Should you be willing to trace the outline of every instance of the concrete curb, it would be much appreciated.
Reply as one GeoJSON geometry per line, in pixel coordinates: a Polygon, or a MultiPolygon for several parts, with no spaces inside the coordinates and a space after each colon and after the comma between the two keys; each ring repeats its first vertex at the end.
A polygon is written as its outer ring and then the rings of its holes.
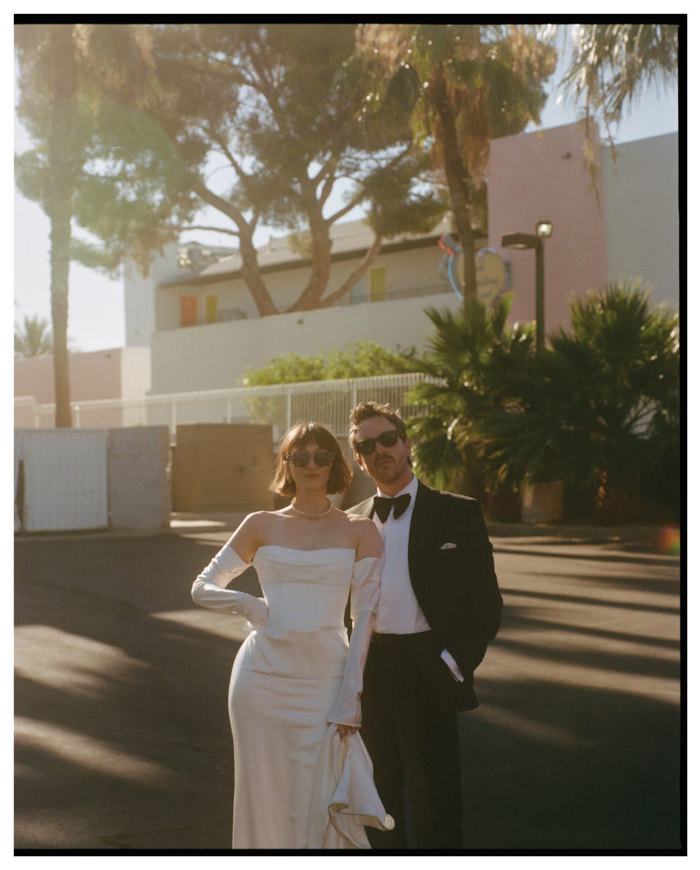
{"type": "MultiPolygon", "coordinates": [[[[612,545],[631,546],[679,556],[681,552],[681,531],[679,525],[647,525],[601,526],[509,523],[488,523],[487,528],[492,539],[537,539],[543,544],[566,544],[607,543],[612,545]]],[[[62,537],[76,539],[88,537],[144,537],[166,534],[231,534],[250,511],[233,512],[189,513],[172,513],[169,527],[148,530],[138,529],[106,529],[28,533],[15,533],[15,540],[38,540],[50,538],[56,540],[62,537]]]]}
{"type": "Polygon", "coordinates": [[[680,538],[680,527],[676,525],[649,525],[601,526],[545,524],[487,523],[489,535],[495,537],[540,537],[600,542],[634,541],[641,543],[652,540],[656,540],[663,535],[675,535],[680,538]]]}

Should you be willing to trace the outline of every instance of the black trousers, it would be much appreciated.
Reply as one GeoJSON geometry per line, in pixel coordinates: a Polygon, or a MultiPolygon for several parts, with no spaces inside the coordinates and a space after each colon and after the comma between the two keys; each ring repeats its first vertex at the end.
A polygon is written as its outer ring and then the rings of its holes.
{"type": "Polygon", "coordinates": [[[362,700],[363,723],[361,733],[373,762],[376,787],[386,810],[395,820],[395,830],[387,832],[366,828],[372,849],[417,849],[461,848],[461,781],[457,713],[444,703],[446,684],[439,686],[440,681],[452,679],[430,632],[410,635],[374,635],[366,662],[362,700]],[[410,839],[407,830],[407,809],[410,817],[410,839]]]}

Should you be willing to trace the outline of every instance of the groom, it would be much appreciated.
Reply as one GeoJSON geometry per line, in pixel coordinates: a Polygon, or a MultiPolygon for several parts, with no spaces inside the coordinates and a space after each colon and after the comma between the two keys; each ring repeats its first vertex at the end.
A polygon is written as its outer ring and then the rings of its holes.
{"type": "Polygon", "coordinates": [[[397,824],[391,833],[367,829],[373,849],[407,849],[404,791],[416,848],[461,849],[461,779],[457,712],[478,707],[472,676],[499,627],[502,603],[494,571],[492,552],[480,506],[474,499],[430,489],[415,478],[411,464],[411,446],[402,417],[389,406],[363,401],[351,411],[350,443],[357,463],[377,484],[378,494],[348,510],[374,518],[384,542],[384,559],[379,607],[364,674],[362,735],[373,762],[376,786],[387,811],[397,824]]]}

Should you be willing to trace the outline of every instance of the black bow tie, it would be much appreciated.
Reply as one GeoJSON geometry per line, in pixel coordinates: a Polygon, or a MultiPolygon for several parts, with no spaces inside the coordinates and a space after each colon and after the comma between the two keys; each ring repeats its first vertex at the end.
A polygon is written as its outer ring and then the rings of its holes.
{"type": "Polygon", "coordinates": [[[382,523],[386,522],[393,505],[394,509],[394,518],[397,519],[405,512],[410,503],[411,497],[410,493],[406,493],[402,495],[394,498],[386,498],[378,496],[374,496],[374,511],[379,517],[382,523]]]}

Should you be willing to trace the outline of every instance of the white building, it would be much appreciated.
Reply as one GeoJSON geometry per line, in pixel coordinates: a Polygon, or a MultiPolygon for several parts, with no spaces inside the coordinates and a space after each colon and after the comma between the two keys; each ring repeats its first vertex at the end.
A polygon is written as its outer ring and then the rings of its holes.
{"type": "MultiPolygon", "coordinates": [[[[260,317],[242,278],[238,253],[220,249],[198,255],[199,268],[178,268],[176,246],[156,261],[148,279],[130,273],[125,282],[127,344],[150,344],[152,353],[151,394],[230,387],[238,383],[248,367],[255,368],[283,352],[310,355],[369,338],[389,348],[423,348],[432,327],[423,310],[429,305],[456,307],[460,302],[440,268],[444,258],[437,239],[450,229],[445,221],[430,234],[387,241],[369,270],[339,304],[325,309],[260,317]]],[[[679,304],[678,133],[618,145],[614,161],[609,148],[601,148],[598,198],[583,162],[583,130],[578,123],[492,141],[488,191],[489,237],[479,243],[497,251],[508,266],[514,299],[512,319],[534,319],[534,252],[503,250],[499,241],[506,232],[533,232],[538,219],[552,220],[555,231],[545,244],[546,330],[567,324],[570,298],[603,286],[608,279],[639,277],[653,286],[653,300],[679,304]]],[[[261,271],[277,306],[281,311],[296,299],[310,274],[310,261],[287,239],[273,239],[258,252],[261,271]]],[[[372,234],[360,221],[334,226],[329,293],[338,286],[359,262],[371,242],[372,234]]]]}
{"type": "MultiPolygon", "coordinates": [[[[429,324],[422,310],[427,304],[458,305],[460,301],[439,269],[444,256],[437,240],[450,229],[447,221],[443,221],[429,234],[388,240],[366,273],[337,305],[322,309],[260,317],[240,271],[241,261],[236,251],[197,272],[178,269],[172,247],[157,264],[156,279],[126,278],[127,338],[139,342],[151,317],[156,326],[151,339],[153,367],[151,393],[164,393],[229,387],[238,384],[247,367],[256,368],[277,354],[289,352],[307,356],[367,338],[394,349],[423,346],[429,324]],[[387,326],[398,319],[402,322],[387,335],[387,326]],[[169,266],[170,277],[161,277],[169,266]],[[193,365],[180,365],[190,359],[193,365]]],[[[280,311],[290,307],[303,289],[311,271],[310,260],[290,247],[289,238],[273,239],[257,253],[266,284],[280,311]]],[[[333,226],[332,268],[327,293],[346,280],[370,247],[374,235],[361,220],[333,226]]]]}

